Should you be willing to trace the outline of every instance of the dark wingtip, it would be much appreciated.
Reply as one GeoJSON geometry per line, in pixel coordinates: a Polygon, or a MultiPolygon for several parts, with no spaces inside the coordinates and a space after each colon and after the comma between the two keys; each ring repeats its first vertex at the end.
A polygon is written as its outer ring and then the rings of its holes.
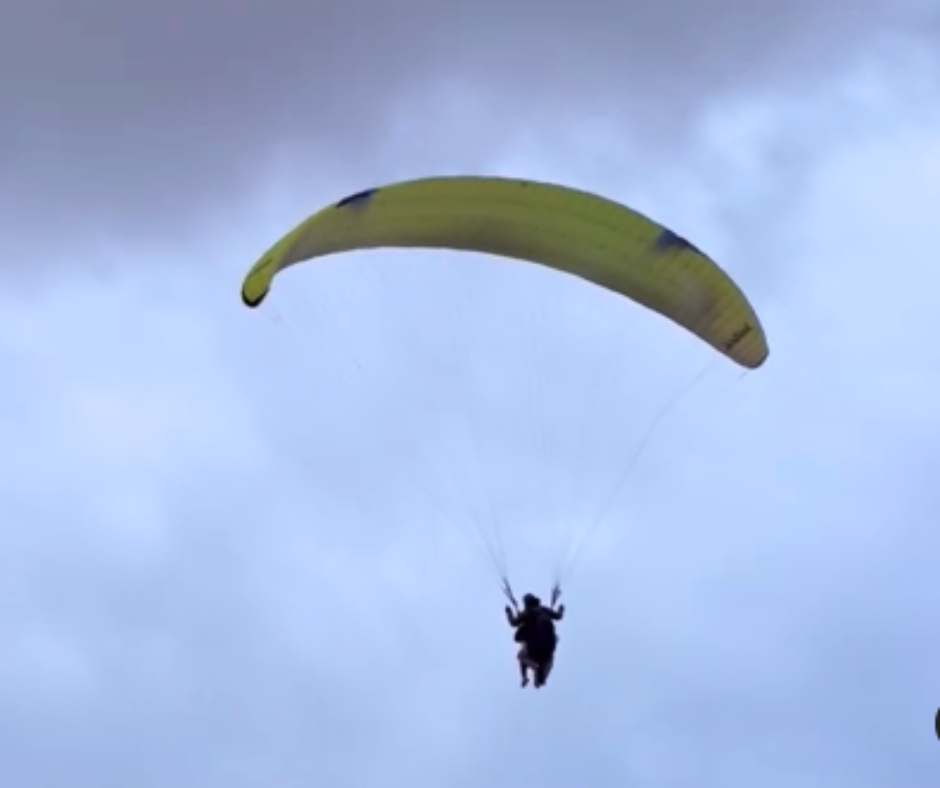
{"type": "Polygon", "coordinates": [[[267,295],[267,291],[262,292],[256,299],[250,299],[244,289],[241,292],[241,298],[244,305],[249,308],[254,309],[261,305],[267,295]]]}

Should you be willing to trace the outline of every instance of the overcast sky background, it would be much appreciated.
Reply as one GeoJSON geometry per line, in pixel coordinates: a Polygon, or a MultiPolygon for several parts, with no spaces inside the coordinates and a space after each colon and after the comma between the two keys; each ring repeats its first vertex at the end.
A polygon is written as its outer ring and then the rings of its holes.
{"type": "Polygon", "coordinates": [[[935,213],[940,202],[940,7],[936,2],[514,2],[333,3],[20,0],[0,10],[0,367],[0,784],[14,788],[291,788],[295,786],[769,788],[927,788],[940,777],[940,749],[931,726],[940,697],[937,560],[940,550],[940,346],[937,342],[935,213]],[[484,172],[549,180],[597,191],[651,214],[714,255],[753,297],[770,336],[771,359],[747,377],[665,322],[579,281],[504,261],[432,254],[357,254],[285,273],[262,311],[243,309],[239,280],[263,250],[308,213],[348,193],[401,177],[484,172]],[[557,670],[546,692],[520,692],[492,565],[473,537],[502,535],[517,590],[548,591],[554,559],[597,524],[570,576],[557,670]]]}

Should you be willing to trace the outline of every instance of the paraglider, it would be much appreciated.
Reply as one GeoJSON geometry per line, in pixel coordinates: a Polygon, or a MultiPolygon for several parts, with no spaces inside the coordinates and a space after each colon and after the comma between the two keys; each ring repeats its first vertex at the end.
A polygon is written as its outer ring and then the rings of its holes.
{"type": "Polygon", "coordinates": [[[535,689],[544,686],[552,669],[558,640],[554,623],[564,618],[565,606],[554,607],[556,595],[554,592],[551,606],[544,606],[539,598],[528,592],[523,598],[523,609],[517,612],[507,605],[505,611],[507,622],[515,629],[514,640],[521,645],[517,657],[520,669],[521,687],[526,687],[529,682],[529,672],[533,674],[535,689]]]}
{"type": "MultiPolygon", "coordinates": [[[[429,178],[396,183],[355,193],[313,214],[276,242],[246,274],[241,293],[243,303],[252,309],[262,304],[278,274],[290,266],[345,252],[383,248],[438,249],[481,253],[541,265],[595,284],[663,316],[688,331],[738,365],[750,370],[762,366],[770,352],[760,320],[741,289],[713,260],[683,238],[636,211],[598,195],[557,185],[518,179],[461,176],[429,178]]],[[[521,646],[518,658],[524,687],[533,671],[535,687],[543,686],[552,668],[557,640],[554,623],[563,619],[564,606],[554,609],[560,589],[557,583],[550,606],[544,607],[535,595],[527,594],[525,608],[519,613],[507,579],[503,576],[504,593],[513,605],[505,612],[521,646]]]]}
{"type": "Polygon", "coordinates": [[[734,281],[712,260],[683,238],[631,209],[597,195],[547,183],[492,177],[439,177],[402,182],[356,193],[310,216],[282,238],[250,269],[242,286],[242,301],[252,309],[262,304],[276,275],[291,265],[343,252],[380,248],[417,248],[480,252],[535,263],[582,278],[628,298],[660,314],[689,331],[738,364],[751,370],[761,366],[769,355],[766,337],[755,311],[734,281]]]}

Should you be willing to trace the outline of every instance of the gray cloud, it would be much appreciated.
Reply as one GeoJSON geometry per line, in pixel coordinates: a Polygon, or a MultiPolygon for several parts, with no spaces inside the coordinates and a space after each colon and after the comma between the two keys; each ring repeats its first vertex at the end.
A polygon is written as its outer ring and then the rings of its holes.
{"type": "Polygon", "coordinates": [[[298,2],[195,3],[182,14],[162,3],[97,1],[81,4],[45,1],[18,3],[5,11],[0,40],[2,195],[9,226],[44,233],[43,244],[25,247],[36,266],[45,252],[77,237],[102,246],[128,236],[169,243],[214,216],[226,216],[257,197],[258,184],[283,171],[312,190],[329,180],[356,187],[380,174],[415,174],[403,155],[422,151],[426,169],[471,167],[508,138],[528,131],[540,137],[586,117],[612,119],[621,129],[623,142],[657,143],[666,156],[676,156],[698,111],[721,95],[804,89],[831,71],[846,66],[875,39],[906,23],[895,3],[868,3],[848,14],[835,5],[795,2],[743,6],[733,2],[534,7],[522,2],[486,6],[469,2],[310,5],[298,2]]]}

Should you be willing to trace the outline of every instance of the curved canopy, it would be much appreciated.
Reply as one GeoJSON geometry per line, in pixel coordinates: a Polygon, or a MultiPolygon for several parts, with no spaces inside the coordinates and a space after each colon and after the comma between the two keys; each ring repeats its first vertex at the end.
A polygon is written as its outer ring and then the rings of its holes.
{"type": "Polygon", "coordinates": [[[275,244],[250,270],[243,283],[242,299],[249,308],[262,304],[277,273],[292,265],[336,253],[382,247],[444,249],[480,252],[540,264],[578,277],[625,296],[680,325],[743,367],[754,369],[763,364],[769,353],[766,337],[756,313],[737,285],[716,263],[684,239],[633,210],[599,196],[557,185],[514,179],[483,177],[443,177],[402,182],[353,194],[309,217],[275,244]]]}

